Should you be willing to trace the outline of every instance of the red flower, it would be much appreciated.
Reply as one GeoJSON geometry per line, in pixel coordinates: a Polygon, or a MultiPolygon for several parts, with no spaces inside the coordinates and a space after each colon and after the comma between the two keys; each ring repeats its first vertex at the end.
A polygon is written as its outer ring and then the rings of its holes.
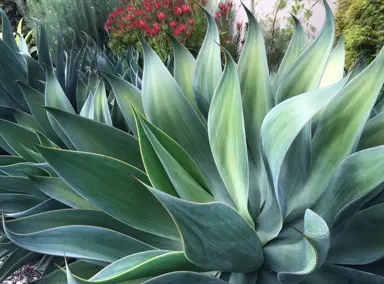
{"type": "Polygon", "coordinates": [[[178,29],[174,29],[173,33],[175,36],[179,36],[180,32],[178,29]]]}
{"type": "Polygon", "coordinates": [[[202,4],[204,7],[207,3],[207,0],[202,0],[202,4]]]}
{"type": "Polygon", "coordinates": [[[164,5],[169,5],[170,4],[170,0],[163,0],[164,5]]]}
{"type": "Polygon", "coordinates": [[[174,11],[177,16],[181,16],[183,12],[182,8],[180,7],[176,7],[175,10],[176,11],[174,11]]]}
{"type": "Polygon", "coordinates": [[[226,11],[227,10],[227,6],[223,3],[220,3],[219,6],[220,11],[226,11]]]}
{"type": "Polygon", "coordinates": [[[190,6],[187,4],[183,4],[182,7],[183,12],[186,14],[190,13],[190,6]]]}
{"type": "Polygon", "coordinates": [[[152,30],[150,28],[146,28],[145,31],[145,32],[147,35],[151,35],[152,34],[152,30]]]}
{"type": "Polygon", "coordinates": [[[155,36],[159,34],[160,30],[154,28],[153,30],[152,28],[152,35],[155,36]]]}
{"type": "Polygon", "coordinates": [[[146,3],[145,8],[147,12],[152,12],[153,8],[151,4],[147,4],[146,3]]]}
{"type": "Polygon", "coordinates": [[[233,6],[233,2],[231,0],[227,5],[228,9],[231,10],[233,6]]]}
{"type": "Polygon", "coordinates": [[[186,25],[184,24],[180,24],[178,29],[181,33],[182,32],[186,31],[186,25]]]}
{"type": "Polygon", "coordinates": [[[154,5],[156,9],[160,9],[161,7],[161,3],[158,1],[156,1],[154,5]]]}
{"type": "Polygon", "coordinates": [[[134,6],[132,4],[128,4],[130,5],[127,5],[126,9],[129,11],[133,11],[134,10],[134,6]]]}
{"type": "Polygon", "coordinates": [[[189,19],[189,25],[193,26],[195,23],[193,19],[189,19]]]}
{"type": "Polygon", "coordinates": [[[221,16],[221,14],[218,10],[218,12],[216,12],[215,16],[215,20],[219,20],[221,16]]]}
{"type": "Polygon", "coordinates": [[[161,13],[158,13],[157,18],[161,21],[165,19],[165,16],[163,12],[159,12],[161,13]]]}
{"type": "Polygon", "coordinates": [[[146,26],[146,22],[144,20],[140,20],[139,23],[139,25],[137,25],[141,28],[147,27],[146,26]]]}
{"type": "Polygon", "coordinates": [[[159,23],[155,22],[153,25],[154,30],[159,31],[161,30],[161,27],[159,23]]]}
{"type": "Polygon", "coordinates": [[[242,27],[242,22],[238,22],[236,25],[238,31],[240,31],[242,27]]]}
{"type": "Polygon", "coordinates": [[[173,28],[175,28],[177,25],[175,21],[173,19],[170,23],[170,26],[173,28]]]}

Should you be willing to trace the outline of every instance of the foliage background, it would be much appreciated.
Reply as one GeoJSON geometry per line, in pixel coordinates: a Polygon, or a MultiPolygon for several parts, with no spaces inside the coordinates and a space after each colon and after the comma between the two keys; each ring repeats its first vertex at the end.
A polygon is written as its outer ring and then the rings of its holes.
{"type": "Polygon", "coordinates": [[[18,0],[28,21],[30,28],[34,27],[34,23],[33,18],[38,19],[44,23],[47,28],[51,50],[55,52],[58,31],[62,34],[66,48],[70,48],[73,39],[75,39],[77,49],[81,47],[85,33],[100,46],[107,42],[107,35],[104,29],[105,22],[109,14],[118,4],[120,0],[28,0],[27,5],[23,5],[22,0],[18,0]]]}
{"type": "Polygon", "coordinates": [[[336,16],[336,33],[338,34],[343,33],[346,40],[346,63],[348,68],[351,68],[354,64],[361,56],[365,57],[368,63],[372,61],[379,52],[384,44],[384,0],[339,0],[336,16]]]}

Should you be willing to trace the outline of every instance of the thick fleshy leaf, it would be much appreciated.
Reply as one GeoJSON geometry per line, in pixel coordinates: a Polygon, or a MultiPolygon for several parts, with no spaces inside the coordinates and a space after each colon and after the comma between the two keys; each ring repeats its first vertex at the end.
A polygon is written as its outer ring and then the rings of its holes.
{"type": "Polygon", "coordinates": [[[248,211],[248,201],[249,173],[247,147],[240,84],[235,63],[229,54],[226,52],[226,64],[224,72],[216,89],[213,97],[208,116],[208,128],[209,140],[215,162],[228,191],[235,203],[240,214],[253,226],[253,222],[248,211]],[[227,136],[227,140],[222,138],[227,136]]]}
{"type": "Polygon", "coordinates": [[[140,153],[138,140],[132,136],[122,131],[99,122],[88,119],[81,116],[56,109],[50,108],[45,108],[48,112],[57,122],[73,145],[80,151],[96,153],[112,157],[126,162],[140,169],[144,169],[140,153]]]}
{"type": "Polygon", "coordinates": [[[36,161],[25,149],[22,145],[24,145],[33,148],[33,144],[39,144],[39,141],[35,133],[17,124],[1,119],[0,120],[0,134],[7,143],[15,152],[26,160],[36,162],[36,161]]]}
{"type": "Polygon", "coordinates": [[[186,47],[182,44],[175,38],[171,37],[172,44],[174,53],[174,66],[173,71],[175,80],[180,87],[186,97],[191,105],[199,115],[200,111],[197,105],[194,93],[193,85],[194,81],[194,74],[196,66],[196,60],[186,47]]]}
{"type": "MultiPolygon", "coordinates": [[[[329,103],[333,97],[335,97],[347,81],[347,78],[343,81],[338,83],[333,86],[304,94],[287,100],[278,105],[269,112],[263,123],[261,131],[262,139],[262,149],[271,174],[272,179],[275,192],[270,195],[268,199],[263,213],[257,221],[258,225],[256,229],[263,242],[270,240],[277,236],[282,226],[284,215],[285,202],[294,201],[294,197],[298,189],[295,185],[299,184],[302,180],[293,175],[291,178],[292,185],[285,183],[285,188],[279,187],[279,179],[284,160],[293,142],[305,126],[318,111],[329,103]],[[275,205],[278,201],[278,206],[275,205]],[[272,194],[275,194],[275,198],[272,194]]],[[[290,176],[285,172],[288,178],[290,176]]]]}
{"type": "Polygon", "coordinates": [[[278,272],[278,278],[281,283],[300,283],[309,274],[323,263],[327,255],[330,244],[330,234],[327,225],[322,218],[311,210],[307,210],[304,217],[304,229],[303,234],[296,229],[292,228],[285,229],[276,240],[271,241],[264,249],[266,259],[264,263],[274,271],[278,272]]]}
{"type": "Polygon", "coordinates": [[[218,202],[201,204],[185,201],[162,192],[155,189],[150,189],[154,195],[158,198],[167,209],[176,223],[181,235],[186,256],[193,263],[205,269],[210,270],[241,272],[251,272],[256,270],[263,264],[263,255],[261,243],[256,233],[250,225],[231,207],[223,203],[218,202]]]}
{"type": "Polygon", "coordinates": [[[295,16],[291,15],[295,23],[294,33],[291,40],[287,50],[282,61],[280,65],[277,73],[274,79],[274,87],[276,91],[282,79],[289,69],[305,48],[306,42],[306,38],[305,33],[303,27],[300,22],[295,16]]]}
{"type": "Polygon", "coordinates": [[[111,263],[125,256],[139,252],[153,249],[154,248],[126,235],[111,230],[98,227],[88,226],[69,226],[59,227],[27,234],[17,234],[7,229],[5,221],[2,226],[8,238],[18,246],[29,250],[45,254],[55,255],[93,260],[111,263]]]}
{"type": "Polygon", "coordinates": [[[66,61],[66,57],[64,47],[63,37],[62,37],[61,33],[58,33],[57,41],[56,60],[56,76],[58,81],[63,89],[65,89],[65,81],[66,73],[65,75],[66,70],[65,69],[66,61]]]}
{"type": "Polygon", "coordinates": [[[381,113],[370,120],[369,120],[365,126],[358,145],[357,150],[361,150],[378,146],[383,145],[384,145],[384,113],[381,113]]]}
{"type": "Polygon", "coordinates": [[[384,213],[384,204],[380,204],[359,212],[354,216],[340,239],[333,246],[329,252],[327,260],[328,263],[332,263],[346,265],[362,265],[371,263],[381,259],[384,255],[383,235],[384,229],[384,222],[382,217],[384,213]]]}
{"type": "Polygon", "coordinates": [[[8,165],[1,165],[0,168],[0,172],[2,172],[10,176],[19,177],[26,177],[27,174],[34,175],[48,176],[48,172],[45,171],[38,167],[35,163],[23,162],[24,163],[20,163],[8,165]]]}
{"type": "Polygon", "coordinates": [[[255,178],[250,181],[249,193],[250,207],[257,219],[260,212],[260,208],[265,201],[269,187],[268,180],[261,152],[261,145],[260,130],[264,118],[274,103],[274,97],[270,83],[265,46],[262,31],[255,17],[249,9],[244,6],[246,12],[248,17],[248,32],[245,44],[242,50],[239,60],[238,71],[243,101],[245,127],[247,140],[250,150],[248,155],[252,156],[250,159],[254,166],[250,164],[250,176],[255,178]]]}
{"type": "Polygon", "coordinates": [[[98,87],[94,95],[94,119],[99,122],[104,123],[110,126],[112,126],[112,122],[108,104],[106,92],[104,83],[101,79],[98,87]]]}
{"type": "MultiPolygon", "coordinates": [[[[45,93],[45,106],[56,108],[70,113],[75,114],[75,112],[71,104],[56,78],[56,77],[52,71],[48,71],[47,73],[45,93]]],[[[70,149],[74,149],[74,147],[66,136],[63,131],[54,119],[48,114],[48,118],[52,126],[56,133],[61,139],[70,149]]]]}
{"type": "Polygon", "coordinates": [[[97,208],[82,197],[71,188],[59,178],[48,177],[28,176],[28,178],[32,181],[34,185],[47,195],[56,200],[73,208],[78,209],[95,209],[97,208]]]}
{"type": "Polygon", "coordinates": [[[40,198],[47,198],[47,196],[38,189],[28,178],[22,177],[21,177],[0,176],[0,188],[1,188],[8,191],[13,192],[23,193],[39,197],[40,198]]]}
{"type": "Polygon", "coordinates": [[[317,258],[316,251],[307,238],[299,232],[293,228],[288,228],[281,232],[279,236],[264,247],[265,261],[265,265],[278,273],[278,280],[282,283],[299,283],[309,274],[313,272],[317,264],[317,258]]]}
{"type": "Polygon", "coordinates": [[[338,96],[331,101],[326,110],[313,138],[312,162],[307,182],[303,188],[294,198],[294,202],[288,206],[288,213],[292,218],[303,212],[304,209],[310,207],[315,204],[328,185],[341,162],[355,150],[368,117],[384,82],[384,74],[382,71],[384,67],[384,47],[372,64],[345,86],[338,96]],[[343,112],[339,111],[343,108],[343,112]]]}
{"type": "Polygon", "coordinates": [[[204,176],[216,200],[224,201],[232,205],[233,203],[229,194],[226,190],[215,165],[209,145],[207,129],[187,100],[182,91],[160,59],[147,43],[143,42],[144,54],[143,100],[144,109],[147,119],[176,141],[192,158],[204,176]]]}
{"type": "Polygon", "coordinates": [[[277,91],[276,100],[277,103],[281,102],[291,97],[310,91],[317,89],[319,85],[333,45],[335,31],[334,22],[332,11],[326,0],[324,2],[326,13],[326,18],[325,23],[319,35],[300,55],[288,70],[282,80],[277,91]]]}
{"type": "Polygon", "coordinates": [[[59,144],[62,142],[52,127],[49,120],[46,112],[43,108],[45,101],[44,95],[32,88],[26,84],[19,82],[19,86],[21,89],[28,104],[30,110],[40,127],[47,136],[55,142],[59,144]]]}
{"type": "Polygon", "coordinates": [[[331,85],[341,80],[344,76],[345,54],[345,46],[344,39],[343,35],[341,35],[335,48],[332,52],[328,60],[327,65],[324,71],[322,79],[320,85],[320,89],[331,85]]]}
{"type": "Polygon", "coordinates": [[[324,264],[320,269],[309,276],[303,283],[306,284],[321,284],[325,283],[330,284],[378,284],[383,283],[384,277],[377,275],[357,270],[352,268],[344,267],[336,265],[324,264]]]}
{"type": "Polygon", "coordinates": [[[163,207],[134,177],[147,182],[147,176],[139,170],[121,161],[105,156],[88,153],[58,150],[47,148],[39,147],[39,151],[60,177],[78,193],[103,211],[117,219],[133,227],[161,236],[177,240],[179,237],[177,230],[171,218],[163,207]],[[88,170],[89,165],[94,167],[93,171],[88,170]]]}
{"type": "Polygon", "coordinates": [[[140,117],[136,117],[137,121],[141,150],[148,175],[151,182],[156,188],[175,196],[179,196],[183,199],[198,202],[205,202],[214,201],[213,197],[206,191],[207,186],[200,172],[188,154],[173,140],[162,131],[140,117]]]}
{"type": "Polygon", "coordinates": [[[19,108],[24,111],[28,110],[22,94],[16,83],[18,81],[27,82],[27,67],[25,61],[21,55],[12,51],[12,50],[5,42],[0,40],[0,52],[1,56],[0,67],[0,88],[1,96],[0,100],[3,105],[3,101],[10,101],[7,105],[12,107],[19,108]],[[1,98],[4,96],[6,98],[1,98]]]}
{"type": "Polygon", "coordinates": [[[53,199],[49,199],[45,201],[44,201],[37,205],[27,210],[18,212],[16,213],[12,213],[6,214],[7,217],[16,218],[21,218],[49,211],[61,209],[68,208],[67,206],[53,199]]]}
{"type": "Polygon", "coordinates": [[[26,161],[22,158],[18,156],[14,156],[4,155],[5,156],[0,156],[0,166],[9,165],[25,162],[26,161]]]}
{"type": "Polygon", "coordinates": [[[201,271],[201,268],[197,267],[187,260],[183,252],[175,252],[158,250],[156,251],[149,251],[136,254],[123,258],[108,266],[102,270],[88,281],[81,280],[81,283],[127,283],[124,281],[147,278],[153,276],[160,275],[177,270],[178,271],[201,271]]]}
{"type": "Polygon", "coordinates": [[[45,72],[43,68],[39,63],[38,61],[33,58],[28,54],[29,55],[23,55],[24,58],[27,64],[28,84],[31,87],[37,90],[37,91],[42,92],[44,89],[45,76],[45,72]]]}
{"type": "Polygon", "coordinates": [[[19,52],[19,49],[16,43],[12,28],[9,20],[7,15],[3,9],[0,9],[2,25],[2,39],[12,50],[12,51],[16,53],[19,52]]]}
{"type": "Polygon", "coordinates": [[[13,108],[4,106],[0,106],[0,117],[6,120],[10,120],[15,121],[21,126],[28,128],[39,130],[40,130],[40,128],[37,123],[34,117],[29,114],[18,109],[13,108]]]}
{"type": "MultiPolygon", "coordinates": [[[[87,278],[91,277],[99,271],[102,267],[95,264],[80,260],[72,263],[68,265],[72,273],[77,276],[87,278]]],[[[67,284],[66,274],[62,272],[62,270],[58,269],[51,273],[52,274],[47,275],[41,279],[33,283],[37,284],[67,284]]]]}
{"type": "Polygon", "coordinates": [[[49,72],[52,72],[53,68],[52,62],[49,49],[48,41],[48,37],[45,25],[41,22],[37,21],[39,25],[37,29],[37,43],[38,57],[39,63],[43,66],[48,69],[49,72]]]}
{"type": "Polygon", "coordinates": [[[204,117],[207,117],[211,101],[216,87],[222,72],[221,65],[220,46],[219,48],[220,41],[219,30],[213,17],[202,6],[201,8],[206,16],[208,23],[208,27],[204,41],[197,58],[193,86],[195,100],[200,110],[204,117]]]}
{"type": "Polygon", "coordinates": [[[78,283],[74,277],[73,278],[72,271],[71,273],[69,266],[68,268],[68,264],[66,260],[65,261],[66,272],[67,280],[67,284],[78,284],[78,283]]]}
{"type": "Polygon", "coordinates": [[[86,100],[88,95],[88,91],[89,91],[86,84],[82,81],[84,80],[79,79],[77,82],[76,95],[76,99],[77,113],[81,113],[80,112],[86,100]]]}
{"type": "Polygon", "coordinates": [[[134,86],[128,82],[116,76],[106,73],[102,73],[112,87],[115,97],[122,113],[129,127],[136,133],[136,126],[134,118],[132,111],[132,106],[140,115],[145,116],[142,99],[141,91],[134,86]]]}
{"type": "Polygon", "coordinates": [[[41,203],[42,201],[43,200],[30,195],[15,193],[0,193],[0,208],[2,208],[5,214],[12,213],[16,213],[27,210],[41,203]]]}
{"type": "Polygon", "coordinates": [[[36,231],[42,231],[58,227],[78,225],[91,226],[104,228],[116,231],[131,237],[157,248],[164,249],[173,249],[180,250],[180,243],[153,235],[133,228],[123,223],[100,211],[94,210],[87,210],[66,209],[62,210],[57,210],[15,220],[7,221],[7,225],[8,229],[15,233],[24,234],[32,233],[36,231]]]}
{"type": "Polygon", "coordinates": [[[351,218],[363,205],[369,199],[382,190],[380,186],[383,182],[384,178],[381,172],[384,165],[384,146],[381,146],[356,153],[346,158],[337,170],[332,180],[323,194],[313,208],[328,224],[332,230],[332,241],[335,242],[340,236],[348,224],[352,221],[351,218]]]}
{"type": "Polygon", "coordinates": [[[4,281],[8,276],[12,274],[20,268],[27,264],[30,264],[35,261],[39,258],[39,254],[33,252],[29,252],[23,249],[19,248],[18,248],[5,260],[0,268],[0,281],[4,281]]]}
{"type": "Polygon", "coordinates": [[[94,117],[94,97],[92,93],[89,93],[89,94],[80,112],[80,116],[87,117],[85,118],[93,119],[94,117]]]}
{"type": "Polygon", "coordinates": [[[175,272],[167,274],[152,279],[148,281],[144,282],[144,284],[168,284],[173,283],[194,284],[198,283],[203,284],[223,284],[228,283],[223,281],[216,278],[204,275],[198,273],[188,272],[175,272]]]}

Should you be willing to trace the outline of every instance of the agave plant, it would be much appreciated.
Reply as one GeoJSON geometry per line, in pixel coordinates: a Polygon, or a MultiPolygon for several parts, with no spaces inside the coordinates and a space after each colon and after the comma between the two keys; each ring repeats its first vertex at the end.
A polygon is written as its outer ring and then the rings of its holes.
{"type": "MultiPolygon", "coordinates": [[[[333,51],[334,21],[329,5],[325,1],[326,23],[317,38],[306,48],[303,29],[298,21],[288,50],[277,74],[269,75],[262,32],[256,19],[247,8],[249,31],[238,65],[219,45],[219,34],[213,18],[206,12],[209,25],[204,43],[196,60],[183,45],[173,39],[174,57],[173,76],[148,44],[143,41],[144,61],[141,89],[119,77],[103,72],[113,91],[108,98],[102,87],[96,93],[93,104],[89,103],[90,116],[76,114],[52,72],[47,75],[44,100],[30,101],[28,119],[41,126],[41,131],[29,125],[0,120],[1,145],[10,155],[1,157],[0,201],[4,209],[2,246],[19,247],[11,255],[45,254],[39,267],[46,267],[66,257],[72,261],[65,267],[67,273],[50,269],[39,283],[206,283],[210,284],[337,283],[384,283],[383,256],[383,215],[384,116],[378,109],[372,112],[384,80],[384,51],[365,69],[360,65],[344,76],[344,50],[342,37],[333,51]],[[116,102],[129,132],[113,127],[108,100],[116,102]],[[222,55],[226,60],[222,70],[222,55]],[[42,131],[50,127],[50,134],[42,131]]],[[[21,85],[22,89],[34,93],[32,88],[21,85]]]]}

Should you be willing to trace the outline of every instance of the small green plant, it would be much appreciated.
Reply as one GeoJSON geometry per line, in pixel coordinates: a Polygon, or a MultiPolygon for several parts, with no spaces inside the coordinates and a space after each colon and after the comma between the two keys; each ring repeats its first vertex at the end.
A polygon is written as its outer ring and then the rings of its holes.
{"type": "MultiPolygon", "coordinates": [[[[383,218],[384,114],[374,107],[384,80],[384,48],[368,67],[358,66],[345,76],[343,39],[333,51],[335,28],[331,10],[325,1],[326,22],[318,37],[306,48],[304,30],[298,21],[289,47],[276,75],[270,77],[261,27],[252,13],[245,7],[248,18],[247,36],[237,65],[228,53],[219,46],[220,35],[213,16],[207,13],[208,25],[206,37],[196,60],[185,46],[173,38],[174,60],[173,76],[148,43],[142,41],[144,56],[142,86],[138,88],[120,77],[103,72],[104,81],[97,79],[97,87],[86,94],[85,110],[78,115],[69,102],[53,72],[46,72],[45,95],[39,95],[25,83],[20,85],[28,104],[25,110],[13,108],[12,117],[0,119],[0,144],[9,154],[0,157],[0,202],[3,208],[3,236],[0,245],[13,259],[3,271],[45,254],[43,264],[61,263],[66,256],[70,262],[60,267],[67,272],[49,270],[39,283],[132,283],[161,284],[170,283],[241,284],[245,283],[266,284],[276,283],[335,284],[383,283],[383,218]],[[129,133],[112,126],[119,116],[129,128],[129,133]],[[113,90],[107,93],[104,86],[107,82],[113,90]],[[114,117],[112,109],[119,110],[114,117]]],[[[12,66],[18,62],[13,51],[0,59],[0,66],[12,66]]],[[[13,37],[0,42],[0,48],[9,52],[13,37]]],[[[22,67],[9,70],[22,72],[22,67]]]]}
{"type": "Polygon", "coordinates": [[[20,4],[24,12],[27,21],[31,29],[34,29],[36,25],[35,19],[42,21],[46,27],[51,50],[56,54],[57,33],[61,33],[63,38],[64,45],[67,50],[71,49],[73,41],[75,42],[75,48],[78,52],[84,45],[84,41],[87,36],[100,47],[108,42],[108,36],[104,29],[105,22],[108,16],[109,12],[113,10],[118,4],[120,0],[29,0],[26,5],[20,4]]]}

